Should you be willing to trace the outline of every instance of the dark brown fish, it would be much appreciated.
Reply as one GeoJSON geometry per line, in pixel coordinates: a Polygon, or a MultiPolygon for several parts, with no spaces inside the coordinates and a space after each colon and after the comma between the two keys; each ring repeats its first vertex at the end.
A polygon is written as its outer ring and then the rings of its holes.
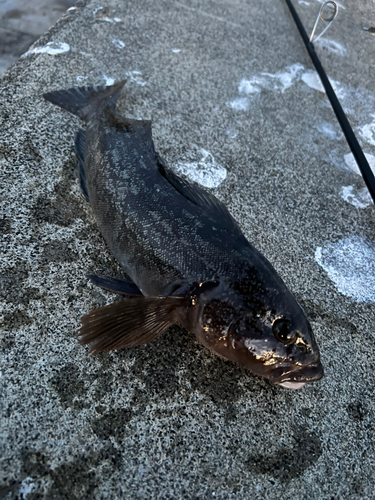
{"type": "Polygon", "coordinates": [[[90,204],[100,229],[111,250],[133,282],[101,276],[90,276],[91,281],[101,287],[126,296],[125,300],[92,311],[82,318],[81,343],[90,345],[91,352],[95,353],[144,344],[152,340],[173,324],[178,323],[193,331],[200,342],[217,355],[244,365],[254,373],[268,378],[275,383],[294,389],[324,376],[318,349],[309,323],[302,309],[272,266],[246,239],[225,206],[212,195],[174,174],[155,151],[150,122],[123,118],[114,108],[124,81],[110,87],[73,89],[45,94],[47,100],[75,114],[87,123],[87,131],[79,130],[76,137],[76,150],[79,161],[81,188],[90,204]]]}

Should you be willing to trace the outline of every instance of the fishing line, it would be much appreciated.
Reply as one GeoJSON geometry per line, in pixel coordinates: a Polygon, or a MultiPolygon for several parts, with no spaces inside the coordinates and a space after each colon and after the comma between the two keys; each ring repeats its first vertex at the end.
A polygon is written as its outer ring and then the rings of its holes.
{"type": "MultiPolygon", "coordinates": [[[[311,37],[309,38],[296,11],[293,6],[291,0],[285,0],[301,36],[312,61],[324,87],[327,96],[331,104],[342,130],[355,159],[367,187],[375,204],[375,178],[365,156],[339,101],[333,89],[325,71],[315,51],[313,40],[314,35],[319,19],[329,24],[322,32],[326,31],[337,15],[338,9],[336,2],[332,1],[326,2],[321,8],[312,33],[311,37]],[[334,14],[328,17],[324,17],[324,8],[329,4],[334,10],[334,14]]],[[[321,36],[319,34],[315,41],[321,36]]]]}

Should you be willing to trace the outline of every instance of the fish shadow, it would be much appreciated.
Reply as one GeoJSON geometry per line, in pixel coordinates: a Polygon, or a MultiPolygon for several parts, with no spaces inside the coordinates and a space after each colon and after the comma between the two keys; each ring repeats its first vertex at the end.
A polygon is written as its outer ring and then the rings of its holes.
{"type": "MultiPolygon", "coordinates": [[[[153,342],[147,345],[117,352],[116,356],[124,361],[130,368],[127,376],[135,379],[141,382],[141,388],[135,389],[133,404],[141,411],[151,400],[155,402],[174,399],[181,401],[187,401],[194,395],[198,393],[218,407],[224,409],[224,418],[226,422],[235,420],[237,415],[235,405],[245,394],[249,397],[249,391],[259,391],[259,382],[263,387],[271,387],[268,382],[252,374],[244,368],[234,363],[217,357],[199,343],[191,333],[180,327],[174,325],[153,342]]],[[[107,365],[104,354],[102,361],[107,365]]]]}

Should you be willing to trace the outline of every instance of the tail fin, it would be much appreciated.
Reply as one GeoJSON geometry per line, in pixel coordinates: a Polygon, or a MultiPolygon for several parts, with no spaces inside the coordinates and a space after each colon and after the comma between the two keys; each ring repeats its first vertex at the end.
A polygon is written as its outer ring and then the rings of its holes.
{"type": "Polygon", "coordinates": [[[72,88],[68,90],[55,91],[44,94],[43,97],[48,101],[62,108],[67,110],[76,115],[86,122],[90,113],[105,103],[107,105],[114,108],[121,90],[127,80],[123,80],[111,86],[99,87],[88,87],[72,88]]]}

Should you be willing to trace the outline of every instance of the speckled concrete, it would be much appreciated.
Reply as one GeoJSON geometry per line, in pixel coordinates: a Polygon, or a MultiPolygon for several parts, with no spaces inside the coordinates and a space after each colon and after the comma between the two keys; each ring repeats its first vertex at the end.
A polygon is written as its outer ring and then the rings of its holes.
{"type": "MultiPolygon", "coordinates": [[[[326,135],[323,123],[338,128],[325,96],[298,77],[285,90],[279,77],[267,76],[255,94],[240,94],[239,83],[264,73],[275,74],[294,64],[302,64],[301,75],[312,67],[284,2],[171,0],[122,2],[96,0],[78,3],[35,47],[70,45],[70,50],[52,56],[45,52],[27,54],[0,79],[1,269],[2,320],[0,498],[5,499],[242,499],[374,499],[375,482],[374,433],[375,306],[367,297],[363,302],[341,292],[316,259],[317,248],[328,249],[347,237],[374,249],[374,205],[358,208],[341,197],[342,187],[353,186],[353,193],[364,188],[361,178],[347,167],[343,157],[350,151],[340,133],[326,135]],[[213,191],[228,206],[250,240],[267,256],[305,307],[319,343],[326,374],[324,380],[295,392],[278,388],[231,363],[216,358],[196,342],[191,334],[174,327],[150,345],[91,358],[75,339],[82,313],[113,300],[113,296],[92,287],[84,276],[89,272],[121,275],[121,270],[108,252],[76,181],[73,138],[80,121],[41,99],[42,92],[89,83],[100,83],[129,78],[118,105],[127,116],[152,119],[156,146],[172,167],[204,148],[227,173],[226,179],[213,191]],[[229,103],[238,98],[248,99],[247,110],[234,109],[229,103]]],[[[322,46],[319,53],[332,78],[345,90],[342,98],[355,131],[372,130],[375,96],[373,73],[374,37],[362,28],[375,20],[371,2],[346,2],[346,8],[326,36],[347,49],[343,56],[322,46]]],[[[320,3],[296,4],[306,25],[310,25],[320,3]]],[[[365,152],[375,155],[371,134],[361,139],[365,152]]],[[[357,277],[349,254],[345,256],[349,280],[357,277]]],[[[330,255],[330,265],[338,264],[343,255],[330,255]]],[[[363,253],[363,268],[372,269],[363,253]]]]}

